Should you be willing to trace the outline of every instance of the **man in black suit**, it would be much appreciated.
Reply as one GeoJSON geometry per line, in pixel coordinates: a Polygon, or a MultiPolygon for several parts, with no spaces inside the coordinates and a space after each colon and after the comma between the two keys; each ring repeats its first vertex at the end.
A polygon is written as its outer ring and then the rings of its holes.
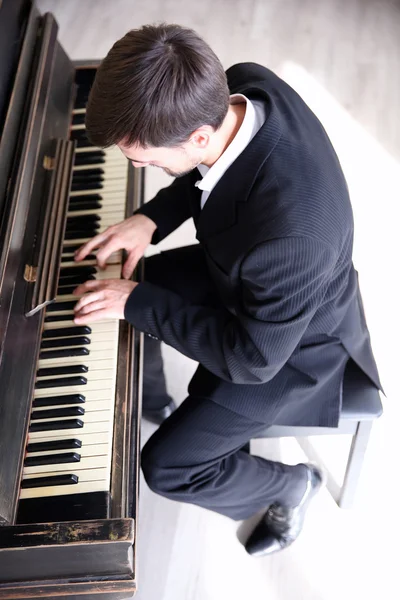
{"type": "Polygon", "coordinates": [[[352,259],[353,219],[346,183],[336,154],[320,122],[293,89],[267,69],[254,63],[237,64],[225,72],[215,54],[193,31],[171,24],[131,31],[115,44],[99,68],[89,100],[86,122],[89,137],[96,146],[117,145],[135,167],[154,165],[177,178],[130,218],[98,235],[77,252],[76,261],[98,247],[97,261],[103,267],[111,253],[124,247],[128,253],[121,280],[87,282],[77,288],[76,323],[85,323],[108,317],[124,318],[146,334],[144,415],[161,425],[142,450],[142,469],[151,489],[169,498],[194,503],[236,519],[246,519],[265,507],[265,515],[245,545],[250,554],[267,554],[286,547],[298,537],[309,502],[322,485],[322,472],[315,466],[302,464],[290,466],[250,455],[248,441],[271,424],[338,426],[344,369],[350,359],[380,388],[352,259]],[[162,369],[161,340],[200,363],[189,387],[189,396],[177,410],[167,393],[162,369]],[[162,253],[145,261],[146,282],[136,283],[129,279],[149,243],[157,244],[191,216],[194,220],[199,244],[162,253]]]}

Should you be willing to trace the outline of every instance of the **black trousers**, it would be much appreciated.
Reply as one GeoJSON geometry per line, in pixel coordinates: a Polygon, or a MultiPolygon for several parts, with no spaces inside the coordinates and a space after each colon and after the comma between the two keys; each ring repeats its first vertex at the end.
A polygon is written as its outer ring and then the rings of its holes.
{"type": "MultiPolygon", "coordinates": [[[[263,430],[268,424],[253,421],[206,398],[189,396],[173,414],[155,432],[143,448],[141,463],[145,479],[152,490],[168,498],[201,506],[238,520],[245,519],[274,502],[296,503],[304,491],[304,470],[300,467],[286,465],[250,455],[246,446],[250,439],[263,430]]],[[[209,276],[203,252],[199,244],[164,252],[145,260],[145,279],[175,292],[195,303],[215,306],[219,304],[217,293],[209,276]]],[[[163,369],[160,342],[145,336],[144,369],[144,408],[155,408],[168,402],[163,369]]]]}

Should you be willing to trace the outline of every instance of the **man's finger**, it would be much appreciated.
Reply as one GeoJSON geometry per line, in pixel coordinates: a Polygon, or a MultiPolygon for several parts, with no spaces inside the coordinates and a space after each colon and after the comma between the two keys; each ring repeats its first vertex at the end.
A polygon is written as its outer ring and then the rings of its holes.
{"type": "Polygon", "coordinates": [[[104,284],[102,280],[89,280],[81,284],[74,289],[73,294],[77,296],[82,295],[89,291],[94,291],[102,288],[104,284]]]}
{"type": "Polygon", "coordinates": [[[110,307],[99,310],[97,310],[88,314],[79,314],[75,315],[74,320],[74,324],[85,324],[89,323],[108,319],[113,318],[111,312],[110,307]]]}
{"type": "Polygon", "coordinates": [[[80,310],[76,311],[76,315],[79,316],[89,314],[98,310],[100,310],[109,307],[107,302],[104,298],[100,300],[94,301],[82,307],[80,310]]]}
{"type": "Polygon", "coordinates": [[[139,254],[132,251],[128,256],[123,266],[122,273],[123,278],[128,279],[131,277],[138,262],[140,258],[139,254]]]}
{"type": "Polygon", "coordinates": [[[74,312],[79,312],[82,308],[88,305],[97,301],[104,301],[104,292],[102,291],[97,291],[85,295],[77,302],[74,308],[74,312]]]}
{"type": "Polygon", "coordinates": [[[101,249],[97,253],[96,258],[98,266],[103,269],[106,267],[106,262],[109,257],[117,250],[122,249],[118,242],[115,238],[111,238],[107,243],[103,245],[101,249]]]}
{"type": "Polygon", "coordinates": [[[93,237],[93,238],[80,247],[75,253],[74,260],[78,262],[83,260],[91,251],[97,248],[102,244],[108,240],[110,234],[107,234],[107,229],[106,231],[93,237]]]}

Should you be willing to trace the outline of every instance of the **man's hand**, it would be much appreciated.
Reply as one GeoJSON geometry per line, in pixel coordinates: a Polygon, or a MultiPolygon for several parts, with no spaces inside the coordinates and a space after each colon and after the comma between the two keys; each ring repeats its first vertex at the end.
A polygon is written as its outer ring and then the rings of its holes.
{"type": "Polygon", "coordinates": [[[129,279],[132,275],[137,263],[144,254],[145,250],[150,243],[154,232],[158,226],[148,217],[142,214],[134,215],[119,223],[109,227],[102,233],[97,235],[76,251],[75,256],[75,261],[80,262],[95,249],[100,249],[97,253],[97,263],[101,268],[105,268],[107,259],[115,252],[122,249],[126,250],[128,254],[127,259],[123,267],[122,275],[125,279],[129,279]]]}
{"type": "Polygon", "coordinates": [[[77,324],[84,324],[111,318],[123,319],[125,305],[129,296],[138,283],[136,282],[117,279],[109,279],[107,280],[90,280],[78,286],[73,293],[78,296],[83,295],[74,307],[75,314],[74,321],[77,324]]]}

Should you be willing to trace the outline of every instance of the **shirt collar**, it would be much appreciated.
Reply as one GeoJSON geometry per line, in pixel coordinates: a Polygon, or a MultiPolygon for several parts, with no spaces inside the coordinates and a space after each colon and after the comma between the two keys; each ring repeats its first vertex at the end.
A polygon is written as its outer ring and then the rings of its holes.
{"type": "Polygon", "coordinates": [[[256,122],[256,115],[254,107],[250,100],[241,94],[235,94],[230,96],[230,104],[234,104],[246,101],[246,108],[244,118],[242,123],[234,138],[227,148],[211,168],[201,164],[197,167],[203,178],[194,184],[201,190],[211,192],[225,172],[248,145],[254,134],[254,129],[256,122]]]}

